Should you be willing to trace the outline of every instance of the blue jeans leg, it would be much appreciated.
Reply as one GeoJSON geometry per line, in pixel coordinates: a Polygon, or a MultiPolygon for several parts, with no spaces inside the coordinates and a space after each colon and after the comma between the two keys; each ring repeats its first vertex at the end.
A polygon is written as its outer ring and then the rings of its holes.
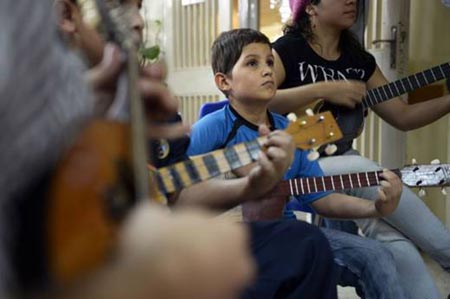
{"type": "MultiPolygon", "coordinates": [[[[412,299],[423,299],[421,298],[435,299],[439,298],[439,293],[416,247],[417,246],[434,258],[445,269],[450,269],[450,232],[417,196],[409,189],[404,186],[399,206],[393,214],[382,219],[363,219],[355,221],[366,236],[381,241],[392,253],[405,290],[412,299]],[[427,294],[423,298],[422,294],[427,294]]],[[[378,170],[382,168],[374,162],[357,155],[346,155],[320,159],[319,163],[326,174],[330,175],[344,173],[378,170]]],[[[377,198],[377,187],[348,190],[347,194],[373,200],[377,198]]]]}
{"type": "Polygon", "coordinates": [[[382,244],[377,241],[339,231],[323,228],[322,230],[329,242],[334,255],[334,259],[339,273],[338,280],[338,284],[344,286],[352,286],[356,288],[357,292],[362,298],[369,299],[405,299],[405,293],[401,285],[393,256],[382,244]]]}
{"type": "Polygon", "coordinates": [[[251,249],[258,267],[258,274],[255,283],[245,291],[241,298],[250,299],[313,299],[337,299],[336,278],[333,256],[327,239],[318,228],[307,223],[295,220],[281,220],[279,221],[261,221],[248,223],[251,237],[251,249]]]}
{"type": "Polygon", "coordinates": [[[348,220],[334,220],[325,218],[324,220],[323,218],[323,227],[340,231],[355,235],[358,235],[358,227],[354,221],[348,220]]]}

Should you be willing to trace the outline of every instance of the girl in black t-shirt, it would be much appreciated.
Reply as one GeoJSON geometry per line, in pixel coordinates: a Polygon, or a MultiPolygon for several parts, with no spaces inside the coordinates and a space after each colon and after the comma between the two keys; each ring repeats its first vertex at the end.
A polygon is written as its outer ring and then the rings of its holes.
{"type": "MultiPolygon", "coordinates": [[[[292,22],[284,28],[284,35],[274,43],[274,50],[276,59],[275,70],[278,83],[280,90],[271,103],[271,109],[282,114],[291,112],[320,99],[335,105],[353,108],[360,103],[367,90],[389,83],[377,65],[373,56],[364,49],[349,29],[356,20],[357,12],[357,0],[290,0],[293,15],[292,22]]],[[[450,96],[446,95],[428,102],[409,105],[397,97],[373,106],[372,109],[383,119],[400,130],[409,130],[421,127],[434,121],[450,112],[450,96]]]]}
{"type": "MultiPolygon", "coordinates": [[[[345,133],[354,131],[338,147],[337,156],[322,158],[319,162],[326,174],[375,170],[380,167],[373,162],[361,156],[351,148],[352,141],[357,135],[359,125],[355,119],[362,123],[366,105],[361,105],[367,91],[389,83],[377,65],[373,56],[365,50],[349,30],[357,18],[357,0],[289,0],[292,11],[292,20],[284,29],[284,35],[274,43],[275,73],[279,89],[275,97],[271,102],[271,110],[285,114],[300,109],[320,99],[334,112],[340,113],[339,123],[345,133]]],[[[430,255],[445,269],[450,271],[450,232],[417,196],[404,186],[399,207],[393,215],[382,219],[357,221],[365,235],[383,241],[394,255],[404,288],[411,298],[440,298],[438,291],[415,246],[419,247],[430,255]]],[[[376,102],[371,102],[369,106],[377,115],[396,128],[404,131],[422,127],[450,113],[450,96],[446,95],[430,101],[409,105],[399,97],[388,100],[377,101],[380,95],[374,94],[376,102]]],[[[364,188],[348,191],[355,196],[372,199],[377,199],[376,188],[364,188]]],[[[396,91],[388,90],[384,96],[394,95],[396,91]]]]}

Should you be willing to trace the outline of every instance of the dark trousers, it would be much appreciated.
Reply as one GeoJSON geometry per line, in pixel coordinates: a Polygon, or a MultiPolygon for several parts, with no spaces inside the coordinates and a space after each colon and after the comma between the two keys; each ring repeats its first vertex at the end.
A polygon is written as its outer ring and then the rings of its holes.
{"type": "Polygon", "coordinates": [[[247,223],[251,233],[251,240],[252,252],[258,267],[258,274],[255,283],[245,291],[241,298],[250,299],[282,299],[333,299],[337,298],[336,278],[332,253],[328,241],[318,228],[301,221],[293,220],[281,220],[247,223]]]}

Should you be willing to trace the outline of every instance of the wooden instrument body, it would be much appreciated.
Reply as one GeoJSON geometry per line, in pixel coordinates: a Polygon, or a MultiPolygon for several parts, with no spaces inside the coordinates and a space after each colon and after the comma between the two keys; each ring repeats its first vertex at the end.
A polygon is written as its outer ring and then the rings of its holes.
{"type": "Polygon", "coordinates": [[[51,276],[59,283],[65,284],[93,269],[109,255],[116,241],[117,231],[120,221],[134,201],[133,190],[132,172],[130,168],[130,143],[129,125],[111,121],[93,121],[85,130],[67,154],[60,162],[55,174],[50,190],[50,197],[48,211],[48,245],[51,276]]]}

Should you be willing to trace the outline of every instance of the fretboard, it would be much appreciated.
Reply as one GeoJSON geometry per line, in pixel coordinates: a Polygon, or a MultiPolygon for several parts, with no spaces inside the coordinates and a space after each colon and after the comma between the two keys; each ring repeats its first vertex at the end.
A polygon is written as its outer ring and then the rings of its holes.
{"type": "Polygon", "coordinates": [[[199,182],[215,177],[219,175],[252,163],[257,160],[263,143],[266,139],[264,136],[250,142],[241,143],[231,147],[226,148],[222,150],[217,150],[201,156],[196,156],[192,157],[188,160],[174,164],[170,166],[158,169],[155,175],[159,189],[164,193],[171,193],[199,182]]]}
{"type": "Polygon", "coordinates": [[[364,108],[369,108],[382,102],[393,98],[412,91],[440,80],[450,77],[450,63],[445,63],[427,70],[417,73],[368,91],[362,103],[364,108]]]}
{"type": "MultiPolygon", "coordinates": [[[[280,182],[274,191],[272,191],[271,195],[276,196],[295,196],[326,191],[334,191],[357,188],[380,185],[381,180],[380,175],[383,171],[376,171],[374,172],[366,172],[346,174],[336,175],[331,176],[311,177],[300,178],[292,179],[280,182]]],[[[401,177],[400,169],[391,170],[401,177]]]]}

